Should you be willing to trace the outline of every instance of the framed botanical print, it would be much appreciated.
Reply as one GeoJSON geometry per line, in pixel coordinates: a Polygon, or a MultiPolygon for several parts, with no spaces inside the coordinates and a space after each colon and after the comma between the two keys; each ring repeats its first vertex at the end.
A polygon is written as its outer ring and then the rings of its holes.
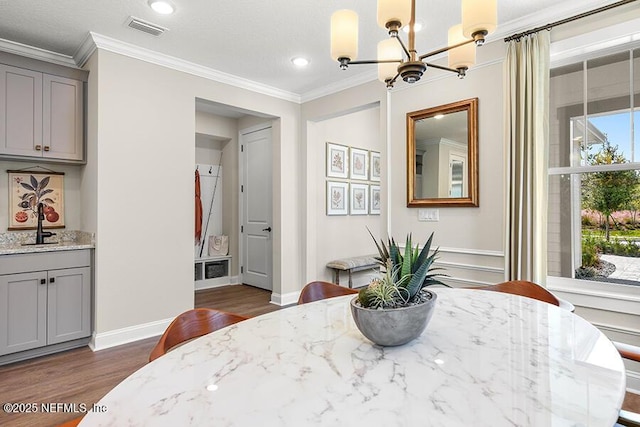
{"type": "Polygon", "coordinates": [[[36,229],[38,221],[37,216],[38,206],[42,202],[42,212],[44,216],[43,228],[64,228],[64,174],[56,172],[42,172],[16,171],[8,170],[9,180],[9,230],[15,230],[36,229]]]}
{"type": "Polygon", "coordinates": [[[381,202],[380,185],[370,185],[370,201],[369,199],[370,204],[369,213],[373,215],[379,215],[381,210],[381,202]]]}
{"type": "Polygon", "coordinates": [[[351,147],[350,150],[350,178],[358,180],[368,180],[368,167],[369,165],[368,152],[369,151],[351,147]]]}
{"type": "Polygon", "coordinates": [[[334,178],[348,178],[348,147],[338,144],[327,142],[326,153],[326,176],[334,178]]]}
{"type": "Polygon", "coordinates": [[[349,185],[347,182],[333,181],[327,181],[326,197],[327,197],[326,205],[327,209],[327,215],[348,215],[348,193],[349,185]]]}
{"type": "Polygon", "coordinates": [[[368,215],[369,186],[368,184],[352,183],[350,185],[350,215],[368,215]]]}
{"type": "Polygon", "coordinates": [[[370,181],[375,181],[379,182],[381,179],[381,164],[380,153],[375,151],[370,151],[370,181]]]}

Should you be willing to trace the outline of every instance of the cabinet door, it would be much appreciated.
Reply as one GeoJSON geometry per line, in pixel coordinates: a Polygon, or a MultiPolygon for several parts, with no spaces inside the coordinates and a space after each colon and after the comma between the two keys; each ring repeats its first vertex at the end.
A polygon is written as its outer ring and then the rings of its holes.
{"type": "Polygon", "coordinates": [[[42,139],[42,88],[43,80],[42,73],[4,65],[0,65],[0,153],[5,154],[28,156],[42,156],[42,139]]]}
{"type": "Polygon", "coordinates": [[[0,355],[26,350],[46,345],[47,299],[46,272],[32,272],[0,276],[0,355]]]}
{"type": "Polygon", "coordinates": [[[43,157],[50,158],[74,160],[83,160],[83,84],[79,81],[62,77],[44,74],[43,81],[43,157]]]}
{"type": "Polygon", "coordinates": [[[91,300],[91,284],[90,267],[59,270],[52,270],[48,272],[48,301],[47,344],[54,344],[89,336],[91,332],[91,320],[90,316],[91,300]]]}

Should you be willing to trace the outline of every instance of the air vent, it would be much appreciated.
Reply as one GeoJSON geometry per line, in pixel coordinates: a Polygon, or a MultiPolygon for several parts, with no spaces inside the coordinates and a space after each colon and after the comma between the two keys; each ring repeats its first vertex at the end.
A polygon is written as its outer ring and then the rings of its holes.
{"type": "Polygon", "coordinates": [[[154,36],[159,36],[163,34],[168,29],[141,19],[136,17],[130,16],[127,22],[127,26],[134,29],[150,34],[154,36]]]}

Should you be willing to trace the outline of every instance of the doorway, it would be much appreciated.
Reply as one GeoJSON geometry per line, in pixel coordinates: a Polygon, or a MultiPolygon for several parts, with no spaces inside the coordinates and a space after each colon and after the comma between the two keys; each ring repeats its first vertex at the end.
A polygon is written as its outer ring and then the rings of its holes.
{"type": "Polygon", "coordinates": [[[242,169],[241,194],[241,271],[242,283],[271,291],[273,290],[272,265],[273,256],[272,199],[272,128],[263,126],[247,129],[240,131],[240,161],[242,169]]]}

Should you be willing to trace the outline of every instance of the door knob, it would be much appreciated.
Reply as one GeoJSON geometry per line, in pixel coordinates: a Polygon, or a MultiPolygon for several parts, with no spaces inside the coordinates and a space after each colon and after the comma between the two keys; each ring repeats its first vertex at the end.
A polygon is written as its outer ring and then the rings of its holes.
{"type": "Polygon", "coordinates": [[[261,231],[266,231],[271,232],[271,227],[269,227],[264,229],[261,231]]]}

